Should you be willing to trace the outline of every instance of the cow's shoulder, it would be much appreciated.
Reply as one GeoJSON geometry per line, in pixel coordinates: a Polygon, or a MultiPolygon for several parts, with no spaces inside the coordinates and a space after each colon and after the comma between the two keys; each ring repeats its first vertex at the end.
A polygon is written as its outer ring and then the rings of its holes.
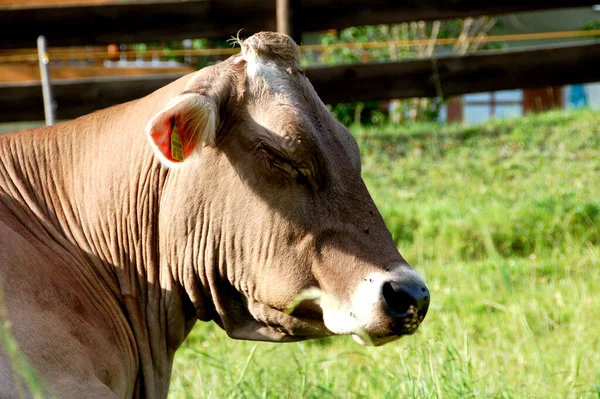
{"type": "MultiPolygon", "coordinates": [[[[130,396],[134,387],[130,386],[137,373],[136,349],[129,340],[120,339],[129,328],[121,313],[119,303],[105,290],[99,289],[100,285],[90,281],[94,276],[78,268],[77,261],[62,244],[53,241],[50,236],[43,237],[43,228],[33,220],[23,220],[0,201],[0,283],[3,301],[1,305],[10,323],[10,334],[17,344],[19,351],[26,355],[34,369],[47,378],[60,397],[111,397],[102,394],[121,393],[123,397],[130,396]]],[[[19,381],[10,366],[14,362],[13,355],[0,352],[0,384],[6,387],[19,381]]]]}

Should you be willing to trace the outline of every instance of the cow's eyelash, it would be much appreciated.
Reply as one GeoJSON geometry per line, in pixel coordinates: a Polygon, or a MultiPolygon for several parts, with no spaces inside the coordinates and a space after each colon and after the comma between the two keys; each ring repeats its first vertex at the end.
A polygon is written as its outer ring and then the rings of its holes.
{"type": "Polygon", "coordinates": [[[286,173],[300,184],[307,185],[313,187],[315,186],[313,180],[306,170],[304,170],[296,165],[287,155],[263,143],[260,147],[260,151],[262,155],[273,168],[286,173]]]}
{"type": "Polygon", "coordinates": [[[282,152],[277,150],[263,142],[259,144],[259,150],[262,154],[262,155],[266,157],[268,161],[278,163],[286,163],[293,167],[293,163],[287,155],[282,152]]]}
{"type": "Polygon", "coordinates": [[[316,179],[309,169],[303,168],[298,165],[285,153],[274,148],[266,143],[262,142],[258,146],[259,152],[263,158],[269,163],[270,167],[279,171],[282,171],[301,185],[306,185],[315,189],[319,186],[316,179]]]}

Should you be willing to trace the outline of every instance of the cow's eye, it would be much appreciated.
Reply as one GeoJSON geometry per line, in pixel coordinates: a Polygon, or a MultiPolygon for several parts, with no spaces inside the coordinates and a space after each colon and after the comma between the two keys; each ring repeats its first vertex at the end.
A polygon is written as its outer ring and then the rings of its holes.
{"type": "Polygon", "coordinates": [[[290,158],[285,154],[266,144],[261,143],[259,147],[260,152],[271,168],[284,172],[293,178],[297,178],[299,172],[292,162],[290,158]]]}
{"type": "Polygon", "coordinates": [[[259,145],[259,152],[262,158],[268,165],[271,172],[271,176],[275,175],[276,178],[289,182],[293,182],[310,187],[314,190],[319,190],[318,180],[313,167],[301,162],[297,163],[286,153],[267,143],[261,142],[259,145]]]}

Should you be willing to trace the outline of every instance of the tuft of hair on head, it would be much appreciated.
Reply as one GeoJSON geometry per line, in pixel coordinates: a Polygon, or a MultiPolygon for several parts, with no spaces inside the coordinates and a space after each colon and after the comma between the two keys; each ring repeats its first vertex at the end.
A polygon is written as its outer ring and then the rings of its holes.
{"type": "Polygon", "coordinates": [[[240,45],[242,49],[242,54],[246,57],[250,57],[260,59],[269,59],[286,64],[288,66],[297,69],[300,61],[300,51],[298,46],[292,38],[284,34],[275,32],[259,32],[244,40],[240,40],[238,35],[237,41],[240,45]]]}
{"type": "Polygon", "coordinates": [[[237,36],[232,36],[231,38],[227,39],[227,43],[234,47],[237,45],[242,49],[243,49],[243,41],[240,37],[240,33],[241,33],[243,29],[239,29],[236,35],[237,36]]]}

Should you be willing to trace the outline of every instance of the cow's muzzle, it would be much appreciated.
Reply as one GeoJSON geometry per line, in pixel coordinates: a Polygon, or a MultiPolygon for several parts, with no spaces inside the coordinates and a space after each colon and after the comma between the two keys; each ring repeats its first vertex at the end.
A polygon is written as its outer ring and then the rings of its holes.
{"type": "Polygon", "coordinates": [[[382,286],[382,296],[386,309],[392,320],[391,333],[398,336],[412,334],[416,331],[426,315],[429,307],[430,299],[430,295],[429,291],[421,279],[410,276],[410,278],[401,279],[384,282],[382,286]]]}
{"type": "Polygon", "coordinates": [[[380,345],[394,340],[406,335],[414,334],[424,319],[428,310],[430,302],[430,293],[421,276],[408,265],[403,264],[386,271],[374,271],[363,277],[351,295],[349,302],[341,301],[329,294],[322,293],[320,302],[324,323],[328,330],[335,334],[353,334],[359,343],[369,345],[380,345]]]}

